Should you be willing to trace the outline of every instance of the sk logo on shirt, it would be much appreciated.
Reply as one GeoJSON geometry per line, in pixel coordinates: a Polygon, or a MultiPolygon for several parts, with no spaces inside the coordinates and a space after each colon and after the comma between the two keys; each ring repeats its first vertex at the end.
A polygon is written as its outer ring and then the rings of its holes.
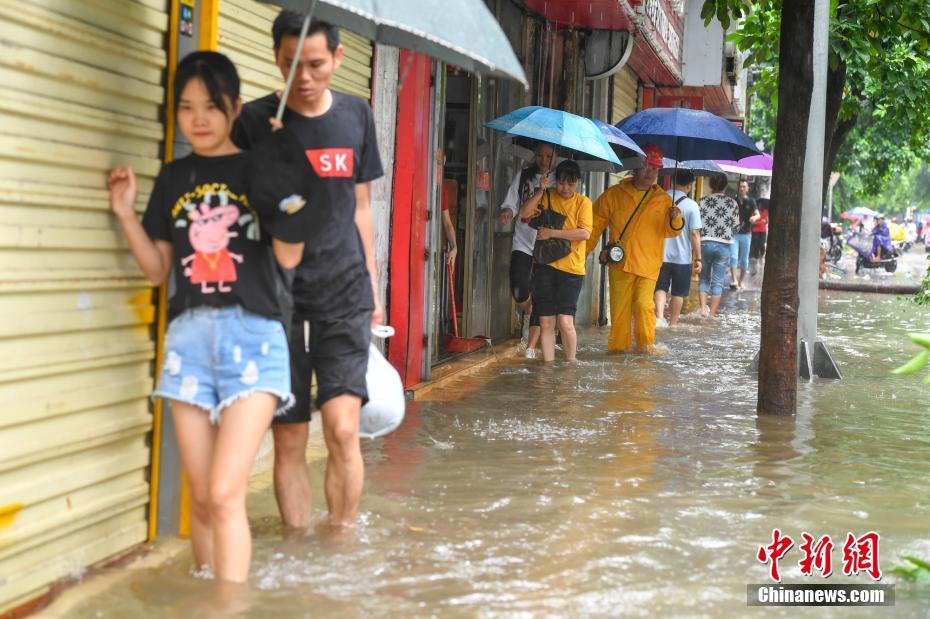
{"type": "Polygon", "coordinates": [[[306,154],[317,175],[321,177],[335,177],[352,178],[354,171],[354,152],[352,148],[329,148],[327,149],[315,149],[307,150],[306,154]]]}

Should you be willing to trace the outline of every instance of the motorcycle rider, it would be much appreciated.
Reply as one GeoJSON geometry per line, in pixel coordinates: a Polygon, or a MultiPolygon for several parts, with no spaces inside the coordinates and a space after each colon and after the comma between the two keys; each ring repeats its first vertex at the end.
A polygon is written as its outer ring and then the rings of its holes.
{"type": "Polygon", "coordinates": [[[876,215],[876,222],[872,232],[873,239],[872,252],[872,261],[879,261],[881,258],[879,249],[884,248],[888,255],[894,255],[894,249],[891,242],[889,229],[885,222],[885,218],[883,214],[876,215]]]}

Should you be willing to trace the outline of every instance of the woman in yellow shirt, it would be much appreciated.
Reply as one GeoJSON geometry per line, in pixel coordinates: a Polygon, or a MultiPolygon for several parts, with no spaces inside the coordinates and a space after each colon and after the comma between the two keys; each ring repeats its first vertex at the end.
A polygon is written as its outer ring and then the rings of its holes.
{"type": "Polygon", "coordinates": [[[539,228],[537,235],[537,242],[553,238],[569,240],[571,247],[569,254],[548,264],[536,264],[533,282],[533,296],[536,309],[540,319],[543,358],[546,362],[555,360],[555,327],[558,322],[566,361],[576,360],[577,338],[574,326],[574,316],[585,273],[586,242],[590,235],[593,224],[592,204],[589,198],[576,192],[581,176],[580,168],[576,162],[568,160],[560,163],[555,172],[556,190],[539,190],[527,199],[521,207],[520,214],[524,218],[538,215],[543,207],[566,216],[562,229],[539,228]]]}

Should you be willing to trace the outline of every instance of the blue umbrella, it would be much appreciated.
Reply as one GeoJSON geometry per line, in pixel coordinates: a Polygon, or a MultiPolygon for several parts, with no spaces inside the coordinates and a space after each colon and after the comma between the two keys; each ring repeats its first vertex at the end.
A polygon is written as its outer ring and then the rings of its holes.
{"type": "Polygon", "coordinates": [[[678,160],[721,159],[739,159],[760,153],[748,136],[729,121],[708,112],[683,108],[651,108],[631,115],[615,125],[641,146],[651,143],[657,145],[665,155],[678,160]]]}
{"type": "Polygon", "coordinates": [[[601,131],[614,152],[621,161],[621,165],[625,168],[631,168],[642,167],[645,158],[645,154],[639,146],[628,136],[619,129],[600,120],[592,119],[592,121],[601,131]]]}
{"type": "Polygon", "coordinates": [[[603,134],[591,120],[566,112],[539,106],[527,106],[511,112],[486,124],[487,127],[513,135],[550,143],[560,147],[560,154],[569,158],[581,161],[592,160],[605,160],[618,166],[622,165],[603,134]]]}

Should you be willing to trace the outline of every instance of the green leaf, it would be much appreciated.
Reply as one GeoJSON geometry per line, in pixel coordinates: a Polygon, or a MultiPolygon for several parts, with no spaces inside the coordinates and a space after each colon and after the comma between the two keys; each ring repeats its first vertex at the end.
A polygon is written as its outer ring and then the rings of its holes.
{"type": "Polygon", "coordinates": [[[912,333],[908,335],[912,341],[916,344],[928,349],[930,349],[930,333],[912,333]]]}
{"type": "Polygon", "coordinates": [[[918,567],[922,569],[930,571],[930,562],[925,561],[920,559],[913,556],[906,555],[902,555],[902,558],[912,563],[918,567]]]}
{"type": "Polygon", "coordinates": [[[907,375],[915,373],[924,368],[930,360],[930,350],[924,350],[905,364],[892,371],[893,374],[902,375],[907,375]]]}

